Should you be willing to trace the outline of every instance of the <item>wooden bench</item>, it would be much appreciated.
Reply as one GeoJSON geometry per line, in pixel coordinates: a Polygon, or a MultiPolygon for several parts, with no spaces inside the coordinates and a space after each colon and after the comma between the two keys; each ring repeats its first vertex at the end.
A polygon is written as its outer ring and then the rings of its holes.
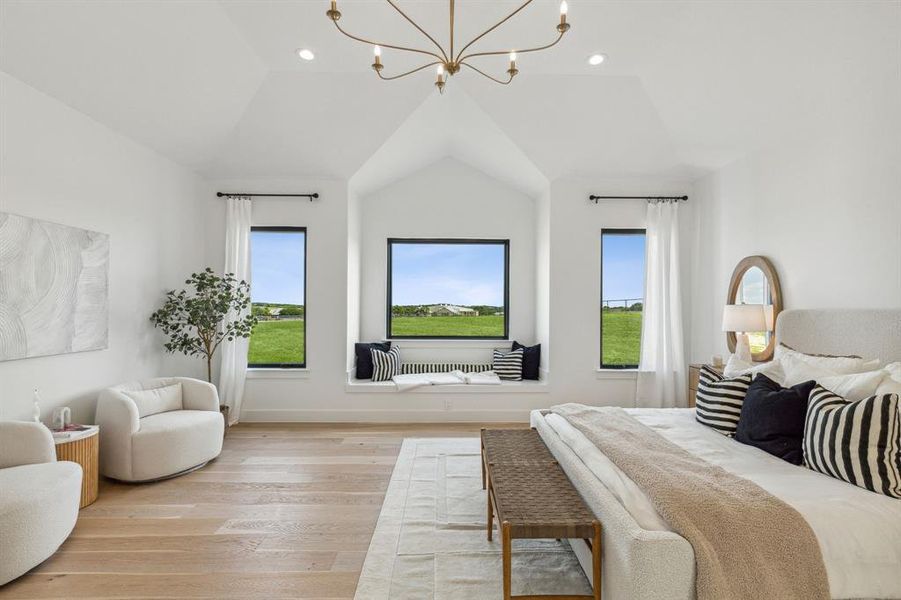
{"type": "Polygon", "coordinates": [[[483,488],[487,490],[487,539],[492,540],[494,517],[496,513],[502,540],[504,600],[515,598],[522,600],[569,600],[589,598],[601,600],[601,524],[590,510],[535,430],[517,430],[481,429],[482,478],[483,488]],[[511,596],[511,547],[513,539],[572,539],[586,539],[592,551],[593,595],[565,595],[511,596]]]}

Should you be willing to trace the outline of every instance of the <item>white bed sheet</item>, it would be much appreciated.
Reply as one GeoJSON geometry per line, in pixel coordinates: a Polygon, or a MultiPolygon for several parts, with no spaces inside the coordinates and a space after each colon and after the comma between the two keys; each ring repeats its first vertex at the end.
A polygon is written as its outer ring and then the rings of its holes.
{"type": "MultiPolygon", "coordinates": [[[[833,598],[901,598],[901,501],[883,496],[781,460],[753,447],[736,442],[696,422],[693,409],[626,409],[629,414],[687,451],[734,474],[752,481],[798,510],[811,526],[820,544],[833,598]]],[[[579,431],[559,416],[550,414],[544,418],[557,434],[620,501],[641,527],[652,530],[670,530],[644,492],[579,431]]]]}

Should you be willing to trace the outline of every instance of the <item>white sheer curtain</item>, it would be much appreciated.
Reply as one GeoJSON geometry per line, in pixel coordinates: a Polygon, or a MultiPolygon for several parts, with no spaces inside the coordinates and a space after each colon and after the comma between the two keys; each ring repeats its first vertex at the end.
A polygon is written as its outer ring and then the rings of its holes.
{"type": "MultiPolygon", "coordinates": [[[[252,200],[246,196],[226,198],[227,206],[225,256],[224,273],[233,273],[237,280],[250,281],[250,241],[252,200]]],[[[238,338],[232,342],[223,342],[221,349],[221,364],[218,389],[221,402],[230,407],[229,416],[232,424],[238,421],[242,404],[246,374],[249,342],[249,338],[238,338]]],[[[250,309],[246,309],[242,315],[228,315],[231,318],[245,315],[250,309]]]]}
{"type": "Polygon", "coordinates": [[[638,407],[677,407],[686,406],[686,369],[683,340],[678,220],[679,201],[659,201],[648,204],[646,242],[647,264],[639,372],[637,380],[636,401],[638,407]]]}

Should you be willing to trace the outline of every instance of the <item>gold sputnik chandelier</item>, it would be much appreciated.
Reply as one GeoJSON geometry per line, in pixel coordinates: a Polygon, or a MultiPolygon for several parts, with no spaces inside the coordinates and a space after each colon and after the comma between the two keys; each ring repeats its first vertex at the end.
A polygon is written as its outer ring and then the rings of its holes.
{"type": "Polygon", "coordinates": [[[560,20],[556,27],[557,37],[552,42],[542,46],[522,49],[477,52],[473,51],[467,52],[476,43],[527,7],[534,0],[528,0],[504,18],[464,45],[455,54],[455,0],[449,0],[449,48],[447,52],[440,43],[400,9],[394,0],[386,0],[395,10],[434,45],[435,50],[409,47],[369,40],[347,32],[339,23],[342,14],[338,9],[336,0],[331,0],[331,8],[326,13],[328,17],[342,34],[354,40],[373,46],[374,61],[371,67],[382,80],[395,80],[435,66],[437,77],[435,85],[442,94],[448,77],[460,72],[461,67],[466,67],[490,80],[503,85],[508,85],[519,72],[516,65],[517,55],[545,50],[555,46],[570,28],[567,18],[567,1],[563,0],[560,5],[560,20]],[[382,48],[386,48],[423,55],[429,57],[430,62],[408,71],[391,76],[383,74],[382,48]],[[508,78],[504,79],[492,76],[470,63],[472,59],[482,57],[509,54],[509,67],[506,72],[508,78]]]}

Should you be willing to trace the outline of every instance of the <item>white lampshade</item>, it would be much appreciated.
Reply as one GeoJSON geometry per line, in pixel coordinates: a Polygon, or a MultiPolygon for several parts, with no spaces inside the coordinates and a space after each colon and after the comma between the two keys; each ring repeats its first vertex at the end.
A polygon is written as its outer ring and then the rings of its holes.
{"type": "Polygon", "coordinates": [[[725,305],[723,314],[722,329],[725,332],[754,332],[767,331],[767,321],[764,306],[760,304],[743,304],[739,305],[725,305]]]}

